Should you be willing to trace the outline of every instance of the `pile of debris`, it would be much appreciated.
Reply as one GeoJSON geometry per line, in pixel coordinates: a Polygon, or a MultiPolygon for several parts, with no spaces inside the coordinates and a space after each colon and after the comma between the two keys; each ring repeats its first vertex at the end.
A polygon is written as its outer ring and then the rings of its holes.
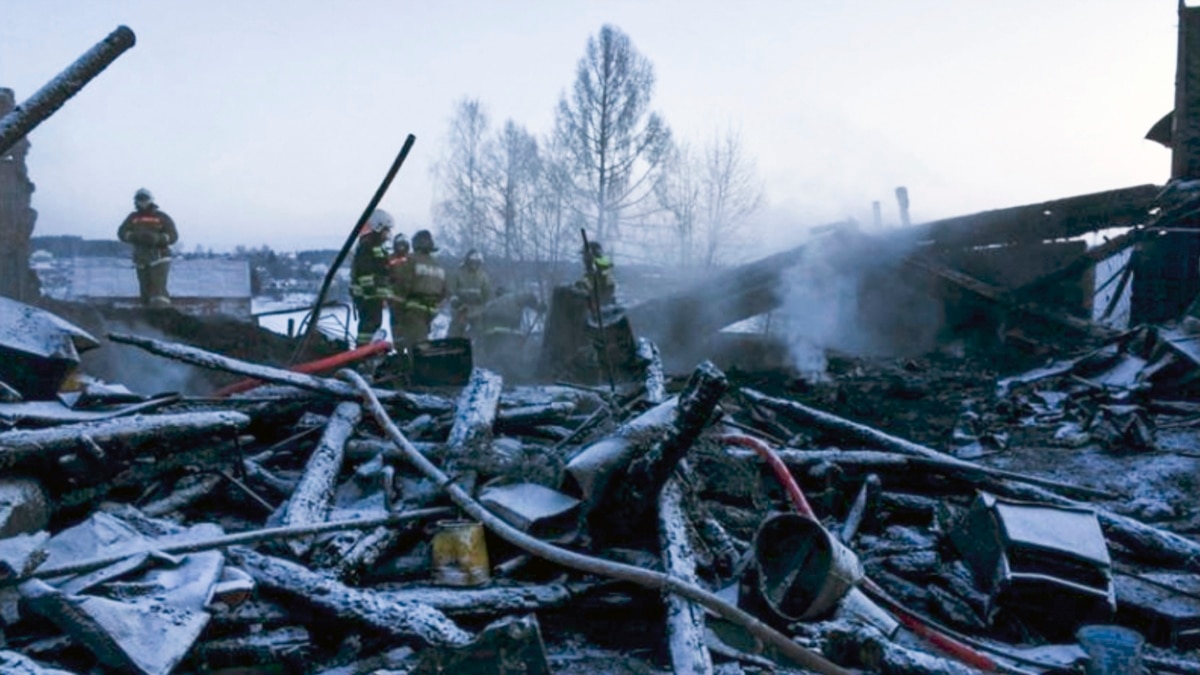
{"type": "MultiPolygon", "coordinates": [[[[964,409],[948,445],[972,448],[964,459],[779,395],[740,385],[705,361],[684,380],[665,378],[653,357],[641,379],[607,390],[575,385],[507,386],[497,374],[477,368],[463,387],[400,391],[380,388],[353,370],[322,377],[255,364],[179,344],[119,333],[107,338],[162,357],[253,379],[226,397],[143,396],[71,374],[78,351],[100,343],[83,331],[30,308],[20,319],[26,350],[5,354],[6,401],[0,407],[0,611],[3,672],[313,672],[342,674],[384,672],[737,672],[1040,673],[1130,658],[1156,672],[1200,672],[1200,661],[1188,656],[1200,626],[1200,544],[1144,520],[1112,489],[1018,471],[1018,430],[1075,424],[1080,434],[1107,440],[1090,452],[1152,452],[1167,426],[1158,415],[1195,416],[1188,405],[1161,397],[1188,388],[1197,371],[1172,329],[1141,328],[1086,356],[998,382],[993,396],[964,409]]],[[[899,388],[912,368],[888,376],[899,388]]]]}

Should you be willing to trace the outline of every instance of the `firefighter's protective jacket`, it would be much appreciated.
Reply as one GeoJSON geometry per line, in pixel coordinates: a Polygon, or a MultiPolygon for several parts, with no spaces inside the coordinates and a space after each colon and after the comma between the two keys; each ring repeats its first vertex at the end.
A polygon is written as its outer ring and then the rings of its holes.
{"type": "Polygon", "coordinates": [[[436,313],[438,307],[447,297],[448,287],[445,270],[431,254],[423,252],[415,252],[408,258],[407,262],[394,268],[394,290],[398,301],[403,308],[427,312],[431,314],[436,313]]]}
{"type": "Polygon", "coordinates": [[[170,258],[170,246],[177,242],[178,234],[173,220],[164,212],[158,209],[156,205],[150,204],[147,208],[134,211],[127,216],[118,229],[118,240],[133,245],[133,261],[136,266],[141,267],[170,258]]]}
{"type": "Polygon", "coordinates": [[[472,268],[463,265],[454,277],[450,292],[452,296],[462,303],[468,309],[477,309],[489,302],[492,298],[492,292],[489,277],[482,267],[472,268]]]}
{"type": "Polygon", "coordinates": [[[362,299],[377,298],[384,299],[392,297],[388,266],[389,256],[386,246],[386,237],[376,233],[368,233],[361,236],[351,264],[351,295],[355,298],[362,299]]]}
{"type": "Polygon", "coordinates": [[[603,256],[597,256],[585,262],[585,270],[583,278],[576,285],[586,292],[590,300],[592,296],[594,283],[598,285],[599,300],[601,305],[609,305],[615,303],[616,284],[611,257],[603,256]]]}

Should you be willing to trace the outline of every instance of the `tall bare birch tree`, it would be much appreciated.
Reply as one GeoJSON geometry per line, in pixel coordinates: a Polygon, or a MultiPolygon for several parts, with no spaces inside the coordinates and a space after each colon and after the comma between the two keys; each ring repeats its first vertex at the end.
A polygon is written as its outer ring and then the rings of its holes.
{"type": "Polygon", "coordinates": [[[664,161],[670,149],[670,131],[659,114],[649,111],[655,80],[652,64],[635,49],[629,37],[616,26],[604,25],[598,35],[588,38],[584,56],[578,61],[575,81],[569,94],[561,97],[556,114],[556,135],[567,153],[577,198],[575,207],[594,227],[597,238],[608,239],[618,236],[623,219],[643,215],[632,212],[639,208],[651,210],[657,205],[653,198],[655,185],[660,178],[664,161]]]}
{"type": "Polygon", "coordinates": [[[491,188],[496,182],[495,157],[489,136],[489,121],[484,107],[478,99],[464,98],[457,105],[450,123],[445,155],[434,169],[435,182],[438,195],[434,208],[434,216],[442,236],[451,247],[464,251],[470,248],[488,249],[487,237],[492,228],[491,188]]]}

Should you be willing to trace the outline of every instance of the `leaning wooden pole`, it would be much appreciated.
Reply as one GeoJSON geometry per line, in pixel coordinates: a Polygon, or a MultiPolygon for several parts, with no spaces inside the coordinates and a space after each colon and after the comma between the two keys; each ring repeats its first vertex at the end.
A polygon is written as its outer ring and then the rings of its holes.
{"type": "Polygon", "coordinates": [[[135,44],[136,40],[133,30],[121,25],[80,57],[23,103],[0,119],[0,155],[4,154],[22,138],[55,113],[63,104],[77,93],[121,55],[135,44]]]}

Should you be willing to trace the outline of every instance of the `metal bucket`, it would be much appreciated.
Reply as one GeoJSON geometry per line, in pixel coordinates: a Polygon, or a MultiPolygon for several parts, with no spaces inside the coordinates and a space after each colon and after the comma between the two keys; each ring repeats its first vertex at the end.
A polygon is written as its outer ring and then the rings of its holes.
{"type": "Polygon", "coordinates": [[[820,618],[832,612],[843,598],[864,576],[861,564],[853,552],[834,539],[820,524],[804,516],[789,513],[770,516],[760,526],[754,538],[754,562],[739,591],[746,596],[740,603],[746,609],[765,608],[769,613],[768,622],[777,625],[820,618]]]}
{"type": "Polygon", "coordinates": [[[484,528],[479,522],[464,521],[440,521],[431,542],[431,562],[434,583],[450,586],[476,586],[488,583],[490,579],[490,563],[486,545],[484,528]]]}

